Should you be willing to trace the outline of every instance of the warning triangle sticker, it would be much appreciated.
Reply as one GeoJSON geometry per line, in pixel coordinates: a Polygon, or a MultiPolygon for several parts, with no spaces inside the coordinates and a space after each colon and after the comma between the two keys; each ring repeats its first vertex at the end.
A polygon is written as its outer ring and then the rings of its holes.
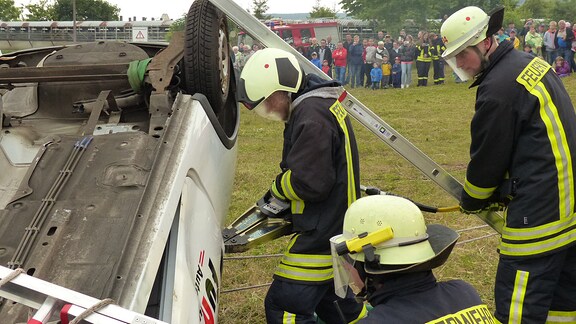
{"type": "Polygon", "coordinates": [[[135,38],[138,39],[145,39],[145,37],[142,31],[139,31],[135,38]]]}

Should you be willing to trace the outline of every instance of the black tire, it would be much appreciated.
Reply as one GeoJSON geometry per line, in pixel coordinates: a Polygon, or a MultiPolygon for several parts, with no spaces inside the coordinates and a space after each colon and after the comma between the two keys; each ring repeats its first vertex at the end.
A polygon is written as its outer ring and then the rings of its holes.
{"type": "Polygon", "coordinates": [[[230,88],[233,81],[233,73],[228,37],[227,19],[223,13],[207,0],[196,0],[191,6],[187,16],[184,55],[184,68],[185,90],[188,94],[201,93],[205,95],[217,116],[225,109],[224,105],[228,102],[228,96],[234,93],[230,88]]]}

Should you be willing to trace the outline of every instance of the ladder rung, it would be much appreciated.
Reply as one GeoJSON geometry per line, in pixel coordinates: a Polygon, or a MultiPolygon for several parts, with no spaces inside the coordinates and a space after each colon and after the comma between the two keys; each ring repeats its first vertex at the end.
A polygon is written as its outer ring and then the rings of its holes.
{"type": "MultiPolygon", "coordinates": [[[[61,309],[60,315],[60,319],[62,324],[67,324],[73,319],[83,313],[86,309],[75,305],[67,304],[61,309]]],[[[99,313],[94,313],[86,317],[85,321],[95,324],[108,324],[106,323],[115,324],[120,324],[133,323],[123,321],[103,315],[99,313]]],[[[153,322],[142,322],[151,324],[156,323],[160,322],[153,322]]],[[[141,321],[139,322],[133,322],[136,323],[142,323],[141,321]]]]}
{"type": "Polygon", "coordinates": [[[53,297],[48,296],[44,302],[34,315],[28,322],[28,324],[43,324],[48,322],[54,313],[56,309],[60,308],[63,304],[53,297]]]}

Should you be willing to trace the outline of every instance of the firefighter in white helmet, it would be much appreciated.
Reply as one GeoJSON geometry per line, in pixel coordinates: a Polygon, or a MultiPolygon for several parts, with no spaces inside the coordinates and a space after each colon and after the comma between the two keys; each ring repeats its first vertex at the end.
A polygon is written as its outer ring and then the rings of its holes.
{"type": "Polygon", "coordinates": [[[571,100],[562,83],[548,63],[542,59],[514,49],[513,44],[506,40],[498,44],[493,35],[501,28],[504,8],[499,8],[488,14],[478,7],[466,7],[456,12],[442,24],[441,33],[446,46],[443,56],[461,77],[476,77],[471,87],[478,86],[475,111],[471,124],[470,161],[468,165],[460,205],[464,213],[477,213],[492,209],[504,209],[505,223],[502,230],[499,248],[500,257],[495,284],[495,317],[502,323],[576,322],[576,189],[576,116],[571,100]]]}
{"type": "Polygon", "coordinates": [[[459,236],[456,232],[442,225],[426,225],[422,214],[416,205],[407,199],[395,196],[376,195],[361,198],[352,204],[346,213],[343,228],[343,234],[336,236],[331,239],[335,271],[335,288],[338,294],[344,294],[348,286],[361,298],[365,299],[374,307],[360,323],[495,323],[494,319],[474,288],[469,284],[461,280],[438,282],[433,274],[432,269],[441,265],[447,260],[459,236]]]}
{"type": "Polygon", "coordinates": [[[346,322],[352,322],[366,315],[366,308],[352,298],[342,299],[335,295],[329,238],[341,232],[344,215],[347,208],[360,194],[358,153],[351,122],[341,102],[346,94],[338,82],[325,80],[314,74],[304,74],[294,54],[278,49],[268,48],[257,52],[248,60],[241,74],[238,86],[238,98],[245,106],[266,118],[285,122],[284,143],[280,172],[272,183],[269,193],[276,198],[289,202],[293,228],[296,233],[291,239],[286,252],[274,274],[274,279],[265,299],[266,317],[267,323],[312,323],[316,321],[314,313],[326,323],[341,323],[340,310],[346,322]]]}

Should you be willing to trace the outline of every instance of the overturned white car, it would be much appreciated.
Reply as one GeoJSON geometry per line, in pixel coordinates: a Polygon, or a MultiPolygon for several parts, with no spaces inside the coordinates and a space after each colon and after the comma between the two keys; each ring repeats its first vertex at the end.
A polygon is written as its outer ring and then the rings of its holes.
{"type": "MultiPolygon", "coordinates": [[[[236,140],[239,118],[225,16],[207,0],[197,0],[190,9],[185,35],[175,36],[170,44],[140,44],[101,42],[20,51],[0,56],[1,125],[0,146],[0,264],[11,269],[21,269],[29,275],[98,299],[111,298],[121,307],[142,314],[161,321],[176,323],[215,322],[223,254],[221,230],[229,203],[236,162],[236,140]]],[[[26,322],[39,292],[21,292],[16,302],[3,302],[0,309],[2,323],[26,322]]],[[[75,302],[57,300],[43,303],[46,315],[37,323],[62,319],[65,306],[75,302]]],[[[87,318],[97,323],[98,313],[87,318]]]]}

